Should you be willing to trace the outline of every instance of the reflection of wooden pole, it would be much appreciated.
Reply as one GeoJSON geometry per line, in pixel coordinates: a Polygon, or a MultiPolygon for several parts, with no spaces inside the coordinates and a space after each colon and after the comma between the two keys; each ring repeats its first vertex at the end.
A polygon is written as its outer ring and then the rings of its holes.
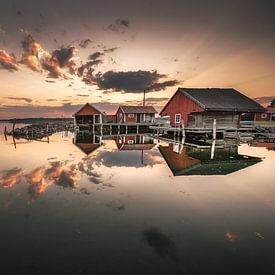
{"type": "Polygon", "coordinates": [[[7,126],[5,126],[4,131],[5,140],[7,141],[7,126]]]}
{"type": "Polygon", "coordinates": [[[15,149],[16,149],[16,144],[14,136],[13,137],[13,141],[15,149]]]}
{"type": "Polygon", "coordinates": [[[145,98],[146,90],[144,88],[143,101],[143,106],[145,106],[145,98]]]}
{"type": "Polygon", "coordinates": [[[15,123],[16,122],[13,122],[12,135],[14,135],[15,123]]]}
{"type": "Polygon", "coordinates": [[[144,153],[142,149],[141,154],[141,163],[143,166],[144,162],[144,153]]]}

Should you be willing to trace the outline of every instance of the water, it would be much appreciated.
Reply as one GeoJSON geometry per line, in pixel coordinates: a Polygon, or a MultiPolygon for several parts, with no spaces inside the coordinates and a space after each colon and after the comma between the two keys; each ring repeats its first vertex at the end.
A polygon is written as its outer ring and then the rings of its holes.
{"type": "Polygon", "coordinates": [[[253,147],[246,144],[237,147],[233,144],[227,144],[225,149],[215,149],[214,160],[210,159],[210,149],[199,150],[156,141],[148,137],[126,138],[126,144],[122,138],[103,140],[96,137],[93,141],[101,144],[90,144],[93,137],[82,135],[76,137],[71,133],[59,133],[50,137],[49,143],[36,141],[16,140],[16,149],[11,137],[6,142],[2,134],[0,138],[1,161],[0,166],[0,252],[1,274],[264,274],[275,274],[275,152],[262,147],[253,147]],[[137,141],[146,145],[134,145],[137,141]]]}

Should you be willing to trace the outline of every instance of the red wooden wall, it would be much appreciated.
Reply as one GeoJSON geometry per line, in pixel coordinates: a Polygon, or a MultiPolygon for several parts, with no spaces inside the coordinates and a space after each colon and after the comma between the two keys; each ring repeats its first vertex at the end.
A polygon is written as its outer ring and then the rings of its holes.
{"type": "Polygon", "coordinates": [[[181,114],[181,120],[185,120],[184,121],[185,126],[188,126],[188,115],[193,112],[203,112],[204,110],[203,108],[180,92],[179,90],[172,98],[160,113],[161,116],[168,116],[169,114],[170,118],[171,124],[175,124],[175,114],[181,114]]]}
{"type": "Polygon", "coordinates": [[[271,114],[269,113],[264,113],[266,114],[266,118],[262,118],[262,114],[260,113],[256,113],[255,118],[256,121],[270,121],[271,119],[271,114]]]}

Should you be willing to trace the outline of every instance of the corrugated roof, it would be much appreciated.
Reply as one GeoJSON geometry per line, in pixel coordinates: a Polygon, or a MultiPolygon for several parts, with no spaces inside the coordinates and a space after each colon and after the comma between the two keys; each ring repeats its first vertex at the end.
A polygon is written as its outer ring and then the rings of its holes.
{"type": "Polygon", "coordinates": [[[157,113],[157,112],[153,106],[120,106],[121,110],[125,113],[157,113]]]}
{"type": "Polygon", "coordinates": [[[236,90],[232,88],[179,88],[179,91],[194,101],[206,110],[221,111],[226,111],[247,112],[264,112],[265,110],[261,105],[236,90]]]}

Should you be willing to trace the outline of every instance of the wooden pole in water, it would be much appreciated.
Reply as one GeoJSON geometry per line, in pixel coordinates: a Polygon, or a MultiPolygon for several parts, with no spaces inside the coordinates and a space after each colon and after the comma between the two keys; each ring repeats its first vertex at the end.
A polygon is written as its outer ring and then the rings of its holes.
{"type": "Polygon", "coordinates": [[[216,119],[214,119],[213,122],[213,140],[216,140],[216,119]]]}
{"type": "Polygon", "coordinates": [[[213,139],[211,149],[211,159],[214,159],[215,146],[216,142],[216,119],[214,119],[213,122],[213,139]]]}

